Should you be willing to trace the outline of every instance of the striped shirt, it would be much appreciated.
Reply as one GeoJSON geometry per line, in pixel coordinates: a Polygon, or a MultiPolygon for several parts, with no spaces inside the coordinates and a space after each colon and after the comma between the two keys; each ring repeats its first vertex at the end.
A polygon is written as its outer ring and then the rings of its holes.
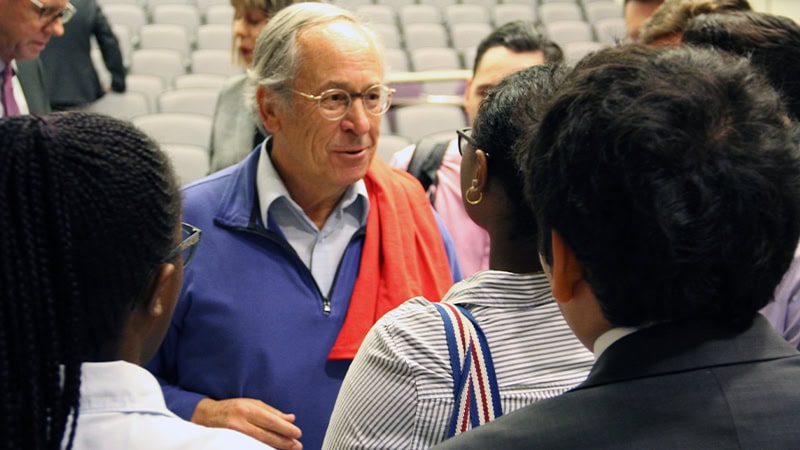
{"type": "MultiPolygon", "coordinates": [[[[435,445],[446,438],[454,406],[453,383],[447,343],[442,318],[430,302],[418,296],[388,313],[374,325],[358,352],[343,382],[327,432],[323,448],[336,449],[422,449],[435,445]]],[[[453,286],[442,301],[465,306],[475,317],[486,335],[496,371],[503,411],[507,413],[542,399],[556,396],[584,381],[595,358],[573,335],[552,298],[546,278],[543,274],[517,274],[490,270],[480,272],[453,286]]]]}

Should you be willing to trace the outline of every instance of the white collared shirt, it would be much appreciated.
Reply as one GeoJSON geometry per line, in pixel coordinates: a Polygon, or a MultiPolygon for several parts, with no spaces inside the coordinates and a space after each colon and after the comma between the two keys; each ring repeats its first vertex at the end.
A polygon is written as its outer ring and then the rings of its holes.
{"type": "MultiPolygon", "coordinates": [[[[271,448],[241,433],[226,429],[205,427],[183,420],[167,409],[161,388],[153,375],[142,367],[123,361],[113,361],[100,363],[83,363],[81,369],[80,406],[73,450],[118,449],[134,450],[231,449],[262,450],[271,448]]],[[[65,440],[69,433],[67,429],[65,440]]]]}
{"type": "Polygon", "coordinates": [[[353,235],[366,224],[369,204],[366,186],[363,180],[359,180],[348,188],[320,230],[291,197],[284,183],[272,164],[266,145],[270,140],[265,140],[261,147],[261,152],[257,168],[256,182],[260,205],[261,218],[264,224],[269,224],[269,219],[278,226],[279,230],[295,251],[305,266],[309,268],[323,296],[329,297],[339,263],[353,235]]]}
{"type": "Polygon", "coordinates": [[[595,341],[593,347],[593,351],[596,361],[606,349],[618,340],[637,331],[639,329],[632,327],[617,327],[609,330],[599,336],[595,341]]]}
{"type": "MultiPolygon", "coordinates": [[[[17,67],[16,63],[13,59],[11,62],[14,73],[12,80],[14,98],[21,114],[24,115],[29,114],[29,109],[20,83],[17,74],[17,67]]],[[[5,69],[6,65],[4,61],[0,58],[0,100],[2,97],[2,73],[5,69]]],[[[5,117],[6,115],[2,100],[0,102],[0,117],[5,117]]]]}

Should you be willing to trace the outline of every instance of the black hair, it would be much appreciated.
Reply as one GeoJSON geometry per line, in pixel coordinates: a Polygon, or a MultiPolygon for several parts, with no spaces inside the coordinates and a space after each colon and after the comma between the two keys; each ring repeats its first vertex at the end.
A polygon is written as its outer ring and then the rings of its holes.
{"type": "Polygon", "coordinates": [[[541,33],[533,22],[519,20],[507,23],[497,28],[481,41],[476,51],[473,68],[473,74],[477,69],[485,53],[490,49],[496,47],[504,47],[516,53],[542,51],[546,63],[554,63],[563,61],[563,51],[556,43],[550,40],[541,33]]]}
{"type": "Polygon", "coordinates": [[[753,65],[760,69],[782,97],[793,120],[800,120],[800,36],[800,26],[790,18],[758,12],[748,11],[734,13],[701,15],[691,21],[683,34],[683,42],[692,45],[713,47],[717,49],[748,57],[753,65]]]}
{"type": "Polygon", "coordinates": [[[153,271],[174,245],[180,211],[177,184],[168,160],[152,141],[131,125],[106,116],[72,112],[45,116],[15,116],[0,120],[0,228],[0,374],[2,448],[59,449],[63,441],[70,449],[78,414],[81,362],[117,359],[110,348],[117,344],[133,303],[141,297],[153,271]]]}
{"type": "Polygon", "coordinates": [[[513,211],[514,225],[511,229],[513,233],[536,238],[536,224],[532,211],[524,200],[524,178],[517,149],[517,143],[523,136],[534,135],[541,117],[541,111],[544,103],[551,96],[567,74],[567,68],[561,64],[533,66],[510,75],[494,88],[481,103],[473,126],[472,135],[480,148],[490,155],[487,167],[488,176],[492,181],[503,187],[510,204],[514,205],[513,211]]]}
{"type": "Polygon", "coordinates": [[[688,48],[665,49],[632,46],[602,50],[582,60],[554,97],[534,143],[527,169],[527,196],[536,211],[539,226],[540,252],[552,263],[551,230],[557,230],[582,264],[583,274],[599,302],[606,318],[615,326],[640,326],[655,322],[699,320],[712,321],[735,328],[745,327],[768,301],[791,260],[800,235],[800,167],[797,128],[788,126],[781,101],[766,81],[746,60],[707,50],[688,48]]]}

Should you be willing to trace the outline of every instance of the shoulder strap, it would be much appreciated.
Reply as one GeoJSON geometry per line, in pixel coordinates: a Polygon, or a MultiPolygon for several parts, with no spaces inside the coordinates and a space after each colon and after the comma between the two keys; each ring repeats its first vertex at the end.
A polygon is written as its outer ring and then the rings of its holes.
{"type": "Polygon", "coordinates": [[[485,336],[472,315],[464,307],[443,303],[433,304],[443,319],[447,339],[454,382],[455,405],[447,437],[455,436],[492,420],[503,415],[496,376],[490,351],[485,336]]]}
{"type": "Polygon", "coordinates": [[[444,155],[449,144],[449,140],[441,140],[441,137],[432,136],[421,138],[416,144],[407,171],[420,181],[425,191],[428,192],[432,186],[435,187],[438,183],[437,172],[442,163],[444,155]]]}

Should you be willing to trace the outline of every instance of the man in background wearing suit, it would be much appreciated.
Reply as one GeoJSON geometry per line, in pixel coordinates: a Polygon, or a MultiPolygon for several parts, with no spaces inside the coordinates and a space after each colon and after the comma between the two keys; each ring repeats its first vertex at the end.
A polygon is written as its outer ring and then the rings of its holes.
{"type": "Polygon", "coordinates": [[[70,109],[90,104],[103,96],[107,88],[101,84],[91,58],[91,36],[95,37],[106,67],[111,75],[111,90],[115,92],[124,92],[126,88],[125,81],[126,71],[118,41],[101,9],[95,0],[71,0],[78,12],[65,28],[65,35],[52,40],[46,49],[41,54],[41,60],[44,67],[45,79],[51,107],[56,110],[70,109]]]}
{"type": "Polygon", "coordinates": [[[52,35],[61,36],[64,32],[63,23],[68,22],[75,12],[75,8],[65,0],[0,0],[0,71],[2,83],[0,94],[0,117],[11,115],[32,113],[41,114],[49,112],[49,106],[39,61],[22,62],[26,60],[35,59],[44,48],[52,35]]]}
{"type": "Polygon", "coordinates": [[[748,62],[708,50],[686,48],[662,49],[633,46],[603,50],[583,60],[555,96],[533,143],[527,146],[526,193],[538,216],[541,255],[556,299],[573,332],[597,357],[587,381],[564,395],[524,408],[444,443],[439,448],[537,448],[560,449],[589,448],[739,448],[743,449],[792,448],[800,441],[800,353],[779,336],[758,312],[769,300],[792,259],[800,231],[800,156],[796,155],[798,128],[788,124],[780,98],[748,62]]]}

